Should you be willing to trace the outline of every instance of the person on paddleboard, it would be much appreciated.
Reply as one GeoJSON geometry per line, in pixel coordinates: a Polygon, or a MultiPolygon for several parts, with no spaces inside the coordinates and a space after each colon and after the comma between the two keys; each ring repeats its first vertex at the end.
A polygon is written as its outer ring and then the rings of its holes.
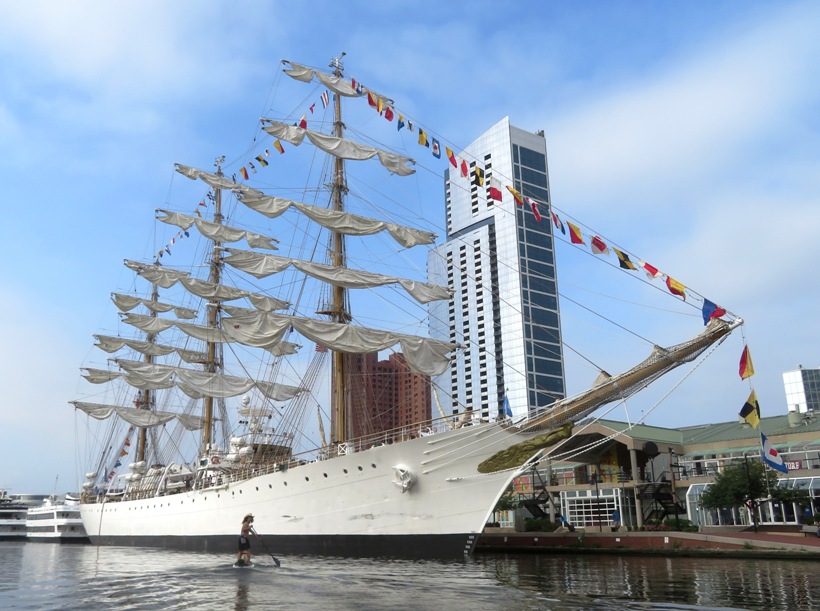
{"type": "Polygon", "coordinates": [[[247,514],[243,519],[241,527],[241,531],[238,543],[238,549],[237,564],[243,563],[247,565],[251,565],[251,548],[249,536],[253,530],[252,526],[254,518],[253,514],[247,514]]]}

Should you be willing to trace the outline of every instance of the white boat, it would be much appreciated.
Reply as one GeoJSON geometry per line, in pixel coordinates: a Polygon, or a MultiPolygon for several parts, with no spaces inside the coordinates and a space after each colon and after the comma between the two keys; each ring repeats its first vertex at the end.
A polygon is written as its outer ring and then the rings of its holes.
{"type": "Polygon", "coordinates": [[[56,542],[69,542],[84,543],[89,541],[81,518],[79,497],[68,494],[61,498],[52,495],[44,499],[42,505],[28,508],[26,519],[27,538],[31,541],[56,542]]]}
{"type": "MultiPolygon", "coordinates": [[[[139,337],[97,334],[97,346],[110,354],[130,349],[137,357],[116,356],[108,368],[84,367],[85,377],[105,400],[70,402],[106,427],[81,494],[81,516],[92,543],[235,552],[241,516],[251,512],[264,545],[278,553],[452,557],[470,554],[493,509],[512,479],[529,468],[570,424],[611,401],[624,398],[667,371],[695,358],[741,323],[716,318],[694,339],[654,353],[624,374],[604,377],[589,391],[555,402],[549,409],[518,420],[470,418],[447,416],[356,437],[346,371],[349,356],[400,347],[410,369],[428,377],[444,372],[459,344],[352,324],[347,291],[389,285],[421,302],[451,298],[447,288],[347,267],[345,236],[381,234],[404,248],[435,243],[430,232],[346,212],[347,166],[375,158],[398,179],[413,172],[410,158],[345,139],[341,99],[368,95],[345,75],[338,57],[331,75],[289,62],[286,73],[304,84],[316,80],[333,93],[334,118],[330,135],[284,120],[263,119],[264,131],[273,136],[265,151],[304,143],[329,156],[326,176],[311,193],[327,194],[326,206],[310,204],[249,186],[247,177],[226,174],[220,157],[213,172],[176,164],[179,174],[205,184],[195,215],[159,209],[157,219],[180,230],[152,261],[124,263],[146,284],[129,294],[112,294],[125,324],[142,332],[139,337]],[[325,260],[318,262],[258,252],[276,248],[276,238],[250,225],[251,216],[268,228],[272,218],[281,224],[280,237],[315,236],[295,224],[306,220],[329,235],[325,260]],[[320,319],[313,316],[317,302],[305,303],[297,280],[269,281],[275,272],[330,284],[329,292],[318,294],[320,319]],[[314,426],[318,391],[331,390],[331,439],[325,440],[321,412],[318,429],[314,426]],[[184,268],[176,262],[194,236],[209,241],[203,261],[184,268]],[[290,293],[290,302],[279,299],[266,281],[290,293]],[[201,431],[191,446],[184,443],[189,431],[201,431]],[[240,250],[231,243],[245,239],[252,249],[240,250]],[[227,215],[243,221],[235,226],[225,223],[227,215]],[[252,308],[228,304],[244,298],[252,308]],[[312,348],[298,354],[299,342],[312,348]]],[[[261,153],[256,165],[269,165],[261,153]]]]}
{"type": "Polygon", "coordinates": [[[26,537],[26,519],[27,507],[22,503],[9,496],[6,490],[0,489],[0,540],[17,540],[24,541],[26,537]]]}

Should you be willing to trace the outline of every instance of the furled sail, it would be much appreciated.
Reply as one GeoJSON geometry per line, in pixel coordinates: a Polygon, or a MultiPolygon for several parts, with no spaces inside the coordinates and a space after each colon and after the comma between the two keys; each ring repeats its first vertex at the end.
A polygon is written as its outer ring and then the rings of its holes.
{"type": "Polygon", "coordinates": [[[239,200],[248,207],[270,218],[278,217],[291,206],[321,226],[348,235],[371,235],[385,230],[400,244],[407,248],[423,244],[434,244],[437,234],[345,212],[331,210],[283,198],[266,195],[256,189],[249,189],[237,195],[239,200]]]}
{"type": "Polygon", "coordinates": [[[200,351],[180,348],[175,348],[175,352],[179,355],[182,360],[188,363],[195,364],[204,364],[208,362],[208,354],[200,351]]]}
{"type": "Polygon", "coordinates": [[[171,353],[176,353],[183,361],[194,364],[199,364],[207,362],[207,354],[201,351],[187,349],[150,342],[102,335],[97,334],[93,336],[98,340],[96,346],[102,350],[109,353],[113,353],[126,346],[135,351],[144,355],[154,357],[165,356],[171,353]]]}
{"type": "Polygon", "coordinates": [[[162,318],[132,313],[127,313],[123,315],[123,322],[131,325],[147,333],[158,334],[178,324],[178,321],[162,318]]]}
{"type": "MultiPolygon", "coordinates": [[[[265,311],[287,309],[289,306],[288,302],[272,297],[191,277],[187,272],[179,272],[151,265],[146,265],[126,260],[126,265],[150,282],[155,283],[164,288],[169,288],[178,282],[184,286],[187,291],[199,297],[212,301],[228,301],[246,298],[250,300],[256,308],[265,311]]],[[[190,318],[188,315],[181,318],[190,318]]]]}
{"type": "Polygon", "coordinates": [[[97,347],[108,353],[113,353],[126,346],[142,354],[154,357],[159,356],[163,356],[174,352],[175,348],[171,346],[166,346],[150,342],[134,340],[102,335],[93,335],[97,341],[97,347]]]}
{"type": "Polygon", "coordinates": [[[229,301],[244,298],[248,298],[257,309],[264,311],[287,309],[289,306],[288,302],[275,298],[207,281],[185,277],[178,280],[191,294],[213,301],[229,301]]]}
{"type": "Polygon", "coordinates": [[[172,366],[119,359],[114,360],[126,373],[122,377],[132,386],[141,390],[152,390],[164,388],[171,388],[174,384],[174,376],[177,370],[172,366]]]}
{"type": "Polygon", "coordinates": [[[99,384],[106,383],[115,379],[119,378],[122,374],[118,372],[85,367],[81,370],[86,372],[81,376],[93,384],[99,384]]]}
{"type": "Polygon", "coordinates": [[[175,162],[175,170],[185,176],[192,180],[200,179],[211,187],[235,192],[239,192],[249,188],[223,176],[181,164],[175,162]]]}
{"type": "MultiPolygon", "coordinates": [[[[397,242],[407,248],[423,244],[434,244],[437,234],[388,222],[381,221],[345,212],[331,210],[283,198],[268,196],[257,190],[237,183],[212,173],[175,163],[176,171],[193,180],[199,179],[209,185],[234,191],[241,202],[250,208],[270,218],[277,217],[292,207],[322,226],[347,235],[371,235],[386,230],[397,242]]],[[[156,267],[142,264],[138,264],[144,267],[156,267]]]]}
{"type": "Polygon", "coordinates": [[[303,390],[299,387],[253,380],[248,378],[192,370],[173,366],[120,359],[114,360],[127,373],[122,376],[130,385],[143,390],[148,389],[168,388],[175,385],[192,398],[199,399],[207,396],[223,398],[237,396],[247,392],[253,388],[260,390],[266,397],[279,401],[287,401],[303,390]]]}
{"type": "Polygon", "coordinates": [[[275,355],[290,353],[287,347],[283,350],[279,348],[286,329],[282,329],[280,334],[265,336],[257,336],[246,330],[234,318],[225,318],[226,322],[222,328],[212,327],[137,314],[129,313],[123,315],[123,322],[149,333],[160,333],[174,326],[190,337],[209,343],[223,343],[236,342],[244,345],[266,349],[275,355]]]}
{"type": "Polygon", "coordinates": [[[272,250],[278,249],[274,242],[279,242],[275,238],[237,228],[230,227],[226,225],[212,222],[179,213],[158,209],[161,214],[156,218],[165,223],[177,226],[187,231],[193,224],[202,235],[220,243],[241,241],[244,237],[250,247],[272,250]]]}
{"type": "Polygon", "coordinates": [[[292,327],[304,336],[319,344],[340,352],[349,353],[366,353],[380,351],[400,343],[409,368],[416,373],[433,376],[443,373],[449,365],[450,361],[449,353],[458,348],[459,344],[434,339],[334,322],[316,320],[281,314],[260,312],[254,315],[226,318],[224,322],[225,331],[231,330],[237,338],[241,334],[244,340],[236,339],[240,343],[246,343],[245,336],[249,338],[283,337],[284,333],[292,327]]]}
{"type": "Polygon", "coordinates": [[[363,94],[355,89],[350,84],[340,77],[333,76],[321,71],[316,70],[293,62],[289,60],[282,60],[282,64],[289,64],[291,68],[283,70],[285,74],[297,80],[307,83],[309,83],[314,77],[326,87],[335,93],[348,97],[361,97],[363,94]]]}
{"type": "Polygon", "coordinates": [[[411,175],[416,171],[407,164],[416,164],[414,159],[342,138],[325,134],[296,126],[290,125],[262,117],[262,121],[270,123],[262,129],[273,136],[296,146],[300,145],[306,137],[319,149],[333,156],[348,160],[365,160],[377,157],[382,165],[392,173],[404,176],[411,175]]]}
{"type": "Polygon", "coordinates": [[[151,283],[167,289],[174,285],[181,278],[186,277],[190,277],[190,273],[165,268],[155,264],[152,265],[130,260],[124,260],[125,266],[134,271],[151,283]]]}
{"type": "Polygon", "coordinates": [[[197,315],[196,311],[192,309],[136,297],[117,293],[112,293],[112,300],[119,309],[123,311],[129,311],[140,305],[142,305],[153,312],[162,313],[173,311],[177,318],[186,319],[195,319],[197,315]]]}
{"type": "Polygon", "coordinates": [[[283,271],[291,266],[305,274],[328,283],[347,288],[363,289],[392,284],[400,284],[408,294],[421,303],[451,298],[451,293],[446,287],[363,271],[309,262],[302,260],[228,248],[229,256],[224,258],[223,262],[252,275],[258,278],[263,278],[283,271]]]}
{"type": "Polygon", "coordinates": [[[154,427],[162,425],[176,418],[186,430],[200,430],[205,423],[201,417],[192,415],[158,411],[113,405],[100,404],[77,401],[69,401],[71,405],[93,417],[100,420],[106,419],[115,413],[121,418],[130,424],[140,427],[154,427]]]}

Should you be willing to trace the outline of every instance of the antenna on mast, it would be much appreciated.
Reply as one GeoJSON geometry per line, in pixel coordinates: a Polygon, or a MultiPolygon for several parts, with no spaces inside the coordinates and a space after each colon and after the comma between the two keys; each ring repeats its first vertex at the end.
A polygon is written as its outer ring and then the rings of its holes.
{"type": "Polygon", "coordinates": [[[344,68],[343,64],[341,60],[347,54],[343,50],[340,55],[337,57],[332,58],[331,63],[328,65],[340,74],[343,72],[344,68]]]}

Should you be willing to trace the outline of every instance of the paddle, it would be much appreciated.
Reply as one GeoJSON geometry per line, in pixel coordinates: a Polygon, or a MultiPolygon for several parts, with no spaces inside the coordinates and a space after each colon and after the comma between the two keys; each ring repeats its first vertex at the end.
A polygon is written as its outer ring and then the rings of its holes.
{"type": "Polygon", "coordinates": [[[271,557],[274,562],[276,567],[280,567],[281,566],[280,562],[268,549],[263,540],[253,528],[251,528],[251,531],[260,542],[267,554],[271,557]]]}

